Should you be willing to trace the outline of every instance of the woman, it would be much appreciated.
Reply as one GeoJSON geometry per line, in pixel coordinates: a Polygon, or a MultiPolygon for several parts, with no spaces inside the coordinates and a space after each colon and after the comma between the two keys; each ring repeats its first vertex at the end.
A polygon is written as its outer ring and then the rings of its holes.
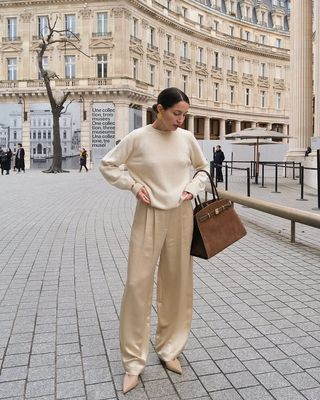
{"type": "Polygon", "coordinates": [[[193,213],[191,199],[204,189],[206,177],[199,173],[196,178],[191,179],[191,167],[198,169],[207,168],[207,162],[193,134],[181,128],[189,108],[189,100],[185,93],[176,88],[167,88],[160,93],[156,104],[153,108],[158,117],[153,124],[135,130],[128,135],[101,160],[100,171],[108,182],[121,189],[131,190],[138,200],[131,232],[129,248],[127,281],[122,301],[120,317],[120,346],[125,373],[123,384],[124,393],[134,388],[139,382],[138,377],[145,367],[148,351],[153,282],[156,263],[160,257],[157,284],[157,300],[158,322],[156,337],[156,351],[161,361],[167,369],[181,374],[182,370],[178,357],[186,343],[191,328],[193,288],[192,261],[190,253],[193,225],[193,213]],[[120,164],[126,164],[129,174],[120,169],[120,164]]]}
{"type": "Polygon", "coordinates": [[[6,148],[8,149],[4,152],[3,153],[1,157],[1,173],[3,176],[3,172],[6,171],[6,175],[9,175],[9,172],[11,168],[11,166],[12,152],[10,148],[6,148]]]}
{"type": "Polygon", "coordinates": [[[83,166],[86,170],[87,173],[88,171],[88,169],[86,165],[87,159],[87,152],[85,148],[84,147],[80,149],[80,161],[79,159],[80,167],[79,172],[81,173],[82,168],[83,166]]]}

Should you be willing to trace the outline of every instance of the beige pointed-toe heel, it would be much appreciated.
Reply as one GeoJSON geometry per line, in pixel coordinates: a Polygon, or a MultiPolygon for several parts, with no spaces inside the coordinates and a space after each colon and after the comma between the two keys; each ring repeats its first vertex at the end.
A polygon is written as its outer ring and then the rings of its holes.
{"type": "Polygon", "coordinates": [[[182,374],[182,370],[180,362],[178,358],[176,358],[174,359],[169,361],[165,361],[164,364],[167,369],[173,372],[181,375],[182,374]]]}
{"type": "Polygon", "coordinates": [[[125,394],[136,387],[137,386],[139,382],[138,375],[130,375],[127,373],[125,373],[123,380],[123,393],[125,394]]]}

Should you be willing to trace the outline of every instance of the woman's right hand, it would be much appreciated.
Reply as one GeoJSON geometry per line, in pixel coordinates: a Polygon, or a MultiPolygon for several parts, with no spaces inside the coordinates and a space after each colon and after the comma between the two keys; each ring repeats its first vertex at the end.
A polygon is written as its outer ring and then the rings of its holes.
{"type": "Polygon", "coordinates": [[[150,205],[150,198],[147,189],[143,186],[138,192],[136,197],[146,205],[150,205]]]}

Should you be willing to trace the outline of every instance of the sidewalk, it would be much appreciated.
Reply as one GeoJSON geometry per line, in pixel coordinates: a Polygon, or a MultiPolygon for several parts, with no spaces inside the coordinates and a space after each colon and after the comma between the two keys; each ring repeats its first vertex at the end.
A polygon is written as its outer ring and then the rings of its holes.
{"type": "MultiPolygon", "coordinates": [[[[155,399],[176,400],[180,399],[217,400],[320,400],[320,263],[319,230],[297,224],[296,244],[290,244],[290,221],[239,206],[237,208],[247,227],[248,235],[209,261],[194,259],[194,315],[191,335],[181,359],[183,366],[183,376],[178,376],[163,369],[154,351],[153,342],[157,314],[154,307],[149,360],[138,387],[124,396],[121,391],[123,369],[120,361],[118,337],[118,322],[120,303],[125,279],[129,234],[135,203],[131,193],[114,189],[106,183],[97,171],[80,174],[76,171],[60,175],[49,175],[33,170],[22,174],[1,176],[0,213],[1,217],[0,268],[0,399],[76,400],[131,399],[140,400],[155,399]]],[[[317,213],[315,191],[307,189],[305,202],[295,200],[300,194],[287,179],[279,188],[280,194],[272,194],[272,185],[264,189],[252,186],[252,194],[269,201],[276,199],[279,203],[317,213]]],[[[245,184],[235,178],[229,189],[245,194],[245,184]]]]}

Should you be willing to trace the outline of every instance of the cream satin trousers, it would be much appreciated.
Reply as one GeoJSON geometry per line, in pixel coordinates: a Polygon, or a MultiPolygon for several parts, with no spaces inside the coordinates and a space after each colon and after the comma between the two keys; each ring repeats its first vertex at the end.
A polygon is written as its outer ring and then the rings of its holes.
{"type": "Polygon", "coordinates": [[[127,373],[134,375],[139,375],[145,367],[148,353],[149,342],[150,320],[155,269],[159,258],[159,264],[157,282],[157,304],[158,322],[156,334],[156,350],[160,358],[164,361],[168,361],[177,357],[183,349],[188,338],[191,326],[193,299],[193,289],[192,260],[190,253],[193,225],[193,214],[191,202],[186,200],[179,207],[168,210],[155,209],[138,201],[132,227],[129,247],[127,280],[122,302],[120,320],[120,346],[124,368],[127,373]]]}

